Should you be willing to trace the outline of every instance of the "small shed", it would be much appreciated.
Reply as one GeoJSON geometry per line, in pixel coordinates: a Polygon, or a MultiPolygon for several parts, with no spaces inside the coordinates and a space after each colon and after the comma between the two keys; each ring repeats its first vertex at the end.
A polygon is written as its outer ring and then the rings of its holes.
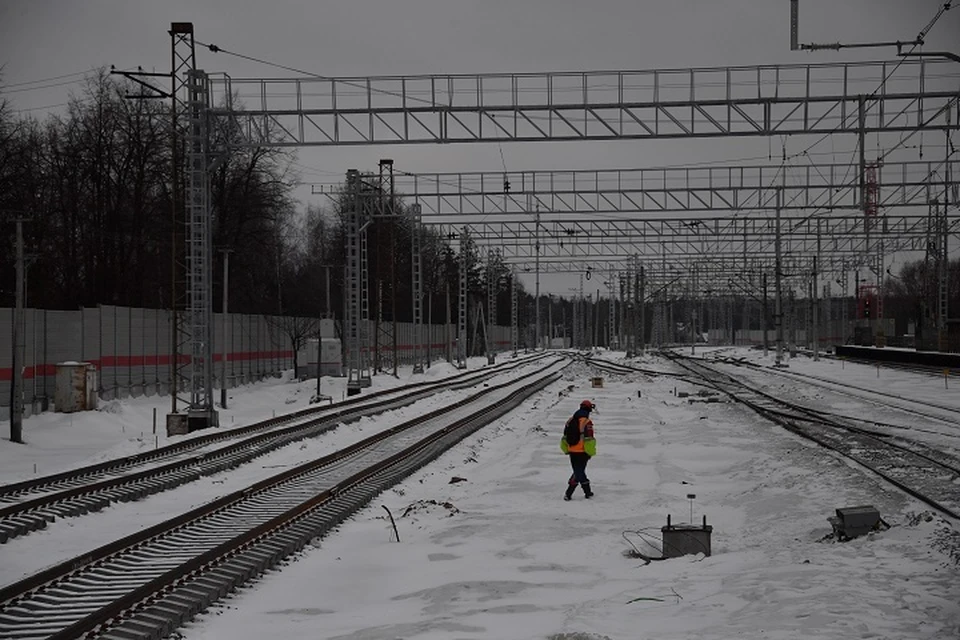
{"type": "Polygon", "coordinates": [[[64,362],[56,364],[54,405],[56,412],[62,412],[66,413],[96,409],[98,398],[97,392],[98,386],[97,370],[95,365],[87,362],[64,362]]]}

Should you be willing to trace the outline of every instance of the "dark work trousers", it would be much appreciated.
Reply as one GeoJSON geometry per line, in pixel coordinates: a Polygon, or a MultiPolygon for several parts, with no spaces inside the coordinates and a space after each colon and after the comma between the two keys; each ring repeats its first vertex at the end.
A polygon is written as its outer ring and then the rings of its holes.
{"type": "Polygon", "coordinates": [[[571,452],[569,456],[573,472],[569,480],[569,487],[571,491],[576,488],[577,484],[582,484],[585,493],[589,493],[590,484],[586,474],[586,468],[589,458],[587,454],[583,452],[571,452]]]}

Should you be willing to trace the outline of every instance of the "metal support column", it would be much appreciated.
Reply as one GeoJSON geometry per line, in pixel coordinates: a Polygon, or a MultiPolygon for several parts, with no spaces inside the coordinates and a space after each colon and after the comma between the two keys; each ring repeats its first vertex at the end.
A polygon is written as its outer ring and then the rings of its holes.
{"type": "Polygon", "coordinates": [[[366,326],[369,319],[366,254],[366,234],[368,222],[360,197],[360,176],[356,170],[348,170],[347,175],[347,182],[349,209],[345,217],[346,234],[345,293],[344,299],[345,305],[344,321],[348,359],[347,394],[352,395],[359,393],[361,388],[370,386],[371,382],[366,326]]]}
{"type": "MultiPolygon", "coordinates": [[[[539,238],[540,226],[540,216],[539,205],[537,205],[535,219],[535,235],[536,233],[535,248],[536,253],[535,260],[535,318],[536,324],[535,333],[536,349],[541,349],[541,331],[540,308],[540,242],[539,238]]],[[[531,199],[528,194],[527,205],[529,211],[531,199]]]]}
{"type": "Polygon", "coordinates": [[[458,320],[457,343],[457,368],[466,369],[467,345],[467,331],[468,297],[467,293],[469,261],[469,239],[468,230],[465,226],[460,235],[460,260],[458,296],[458,320]]]}
{"type": "Polygon", "coordinates": [[[778,187],[776,194],[775,263],[775,313],[776,345],[775,366],[785,366],[783,362],[783,316],[782,283],[781,226],[781,191],[778,187]]]}
{"type": "Polygon", "coordinates": [[[486,352],[488,364],[495,364],[495,351],[496,347],[494,342],[493,327],[495,326],[497,314],[497,265],[495,259],[496,255],[493,249],[488,249],[487,272],[486,276],[487,284],[487,319],[484,332],[486,344],[486,352]]]}
{"type": "Polygon", "coordinates": [[[189,328],[189,362],[187,366],[188,389],[190,394],[187,416],[189,430],[217,425],[218,421],[213,396],[212,269],[212,221],[209,192],[209,84],[206,74],[201,70],[189,70],[186,88],[188,93],[188,125],[186,141],[187,183],[186,199],[188,308],[186,324],[189,328]]]}
{"type": "Polygon", "coordinates": [[[24,328],[24,288],[25,273],[23,243],[23,218],[17,217],[15,221],[16,225],[16,261],[15,310],[13,317],[12,340],[13,353],[12,362],[12,376],[10,414],[10,440],[15,443],[23,443],[22,434],[22,428],[24,388],[23,375],[25,357],[24,350],[25,337],[22,333],[24,328]]]}
{"type": "Polygon", "coordinates": [[[818,256],[813,256],[812,291],[813,295],[812,306],[812,331],[813,335],[812,339],[813,355],[814,361],[819,361],[819,314],[820,316],[819,301],[818,270],[818,256]]]}
{"type": "Polygon", "coordinates": [[[646,342],[645,338],[646,334],[646,329],[645,320],[646,316],[645,309],[645,271],[643,265],[639,265],[638,289],[637,302],[639,320],[638,324],[637,349],[640,354],[645,353],[646,342]]]}
{"type": "MultiPolygon", "coordinates": [[[[221,390],[221,408],[227,409],[227,367],[228,353],[227,334],[228,320],[229,266],[229,254],[234,250],[230,249],[221,249],[223,256],[223,282],[222,305],[222,329],[221,333],[222,347],[220,384],[221,390]]],[[[318,381],[319,379],[319,356],[318,358],[318,381]]]]}
{"type": "Polygon", "coordinates": [[[516,270],[512,270],[510,283],[511,309],[511,343],[514,357],[518,351],[519,334],[518,325],[519,321],[518,312],[518,292],[516,284],[517,280],[516,270]]]}
{"type": "MultiPolygon", "coordinates": [[[[949,267],[949,222],[950,190],[955,187],[951,180],[951,164],[948,159],[953,152],[953,145],[949,131],[947,131],[945,148],[946,158],[944,165],[944,189],[942,214],[939,220],[939,241],[941,258],[938,265],[938,348],[942,353],[949,350],[948,320],[949,316],[948,289],[949,267]]],[[[950,115],[948,111],[946,123],[950,124],[950,115]]]]}
{"type": "Polygon", "coordinates": [[[615,274],[611,274],[611,278],[608,282],[608,288],[610,293],[608,310],[608,332],[607,347],[608,351],[613,349],[616,333],[616,319],[617,307],[616,292],[615,288],[616,282],[614,278],[615,274]]]}
{"type": "Polygon", "coordinates": [[[411,248],[413,312],[413,374],[424,374],[423,323],[423,283],[421,241],[421,208],[419,204],[414,204],[410,206],[411,226],[411,248]]]}
{"type": "Polygon", "coordinates": [[[636,298],[634,290],[636,279],[632,264],[630,264],[625,276],[625,314],[623,334],[626,357],[634,357],[636,349],[634,325],[636,324],[636,298]]]}

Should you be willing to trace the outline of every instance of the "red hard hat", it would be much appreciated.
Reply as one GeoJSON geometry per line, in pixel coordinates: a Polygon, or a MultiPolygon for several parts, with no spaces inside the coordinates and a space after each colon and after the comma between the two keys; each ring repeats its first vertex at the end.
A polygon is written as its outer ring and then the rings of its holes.
{"type": "Polygon", "coordinates": [[[596,407],[595,406],[592,402],[591,400],[584,400],[580,403],[580,407],[592,409],[596,407]]]}

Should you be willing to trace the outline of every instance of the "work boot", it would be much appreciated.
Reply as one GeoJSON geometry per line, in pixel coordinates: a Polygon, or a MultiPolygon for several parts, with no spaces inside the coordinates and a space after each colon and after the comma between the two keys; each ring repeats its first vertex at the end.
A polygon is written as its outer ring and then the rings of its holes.
{"type": "Polygon", "coordinates": [[[589,482],[585,482],[581,485],[584,491],[585,499],[593,498],[594,494],[591,489],[589,482]]]}
{"type": "Polygon", "coordinates": [[[576,487],[576,485],[569,485],[564,495],[564,500],[569,502],[572,498],[573,493],[576,487]]]}

